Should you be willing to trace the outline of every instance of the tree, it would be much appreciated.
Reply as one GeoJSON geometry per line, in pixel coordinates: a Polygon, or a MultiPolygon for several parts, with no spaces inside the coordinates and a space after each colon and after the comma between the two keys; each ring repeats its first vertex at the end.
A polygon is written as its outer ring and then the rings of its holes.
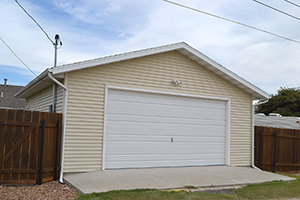
{"type": "Polygon", "coordinates": [[[281,87],[280,88],[274,96],[272,93],[271,97],[267,103],[259,105],[258,106],[256,110],[256,113],[263,113],[267,115],[270,113],[278,113],[282,115],[283,116],[300,116],[300,87],[295,88],[281,87]]]}

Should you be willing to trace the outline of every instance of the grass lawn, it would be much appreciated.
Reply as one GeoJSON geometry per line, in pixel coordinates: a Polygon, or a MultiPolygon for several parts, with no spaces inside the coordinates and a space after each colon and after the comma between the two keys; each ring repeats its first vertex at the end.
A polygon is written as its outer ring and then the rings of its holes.
{"type": "Polygon", "coordinates": [[[102,193],[97,193],[82,195],[76,199],[81,200],[120,200],[160,200],[164,199],[171,200],[186,200],[207,199],[212,200],[217,199],[219,200],[226,199],[280,199],[293,198],[300,197],[300,177],[298,176],[288,175],[297,179],[289,182],[279,181],[275,181],[266,183],[258,184],[252,184],[240,189],[234,191],[235,195],[217,194],[213,194],[198,192],[193,193],[184,191],[170,191],[152,190],[148,189],[144,190],[129,190],[113,191],[102,193]]]}

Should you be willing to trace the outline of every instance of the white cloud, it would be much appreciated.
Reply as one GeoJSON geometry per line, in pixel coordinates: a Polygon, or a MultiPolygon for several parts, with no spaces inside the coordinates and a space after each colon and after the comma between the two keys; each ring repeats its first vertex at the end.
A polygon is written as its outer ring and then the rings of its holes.
{"type": "MultiPolygon", "coordinates": [[[[274,93],[280,86],[299,86],[299,80],[297,76],[300,49],[300,45],[241,26],[167,3],[161,0],[144,1],[136,0],[127,1],[119,0],[81,0],[77,1],[65,0],[48,0],[52,5],[51,9],[44,6],[42,1],[37,5],[31,0],[22,0],[22,4],[37,20],[49,34],[52,39],[55,34],[59,33],[63,42],[62,48],[58,50],[58,63],[62,64],[150,47],[176,42],[184,41],[231,70],[270,93],[274,93]]],[[[43,33],[38,28],[12,0],[1,0],[0,5],[2,9],[0,17],[8,22],[0,24],[1,36],[34,71],[40,72],[53,65],[53,55],[54,49],[43,33]]],[[[294,39],[300,39],[298,32],[300,26],[299,22],[282,14],[260,5],[251,1],[221,0],[209,1],[177,0],[177,2],[205,11],[264,29],[294,39]]],[[[0,45],[1,65],[17,66],[21,68],[25,68],[7,49],[4,45],[0,45]]],[[[299,9],[284,2],[273,1],[272,5],[280,8],[297,16],[299,9]]]]}

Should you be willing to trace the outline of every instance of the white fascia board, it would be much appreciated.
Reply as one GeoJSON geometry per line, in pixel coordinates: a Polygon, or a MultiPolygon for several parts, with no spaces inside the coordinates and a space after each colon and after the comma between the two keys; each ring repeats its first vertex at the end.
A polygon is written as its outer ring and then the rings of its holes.
{"type": "MultiPolygon", "coordinates": [[[[17,97],[26,98],[26,97],[31,95],[31,94],[43,89],[44,88],[49,86],[52,85],[53,81],[48,77],[48,72],[51,72],[51,69],[48,68],[30,82],[21,90],[17,93],[14,95],[17,97]]],[[[55,75],[56,80],[57,79],[64,79],[64,74],[59,74],[55,75]]]]}
{"type": "Polygon", "coordinates": [[[43,81],[48,77],[48,74],[49,68],[48,68],[44,71],[34,79],[30,82],[22,89],[17,93],[13,96],[18,97],[22,97],[23,93],[24,94],[32,88],[36,87],[39,84],[43,81]]]}

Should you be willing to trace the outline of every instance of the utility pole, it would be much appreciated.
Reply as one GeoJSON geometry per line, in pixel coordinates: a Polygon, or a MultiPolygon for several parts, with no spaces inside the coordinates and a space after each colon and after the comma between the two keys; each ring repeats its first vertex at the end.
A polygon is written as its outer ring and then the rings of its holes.
{"type": "Polygon", "coordinates": [[[58,66],[57,65],[57,53],[58,45],[62,46],[62,41],[61,43],[60,37],[57,33],[55,36],[55,42],[53,43],[55,51],[54,54],[54,67],[58,66]]]}
{"type": "MultiPolygon", "coordinates": [[[[58,34],[56,34],[55,37],[55,42],[53,42],[54,48],[54,67],[58,66],[57,65],[57,53],[58,45],[62,46],[62,43],[58,34]]],[[[52,105],[51,112],[55,113],[56,107],[56,83],[53,82],[53,101],[52,105]]]]}

